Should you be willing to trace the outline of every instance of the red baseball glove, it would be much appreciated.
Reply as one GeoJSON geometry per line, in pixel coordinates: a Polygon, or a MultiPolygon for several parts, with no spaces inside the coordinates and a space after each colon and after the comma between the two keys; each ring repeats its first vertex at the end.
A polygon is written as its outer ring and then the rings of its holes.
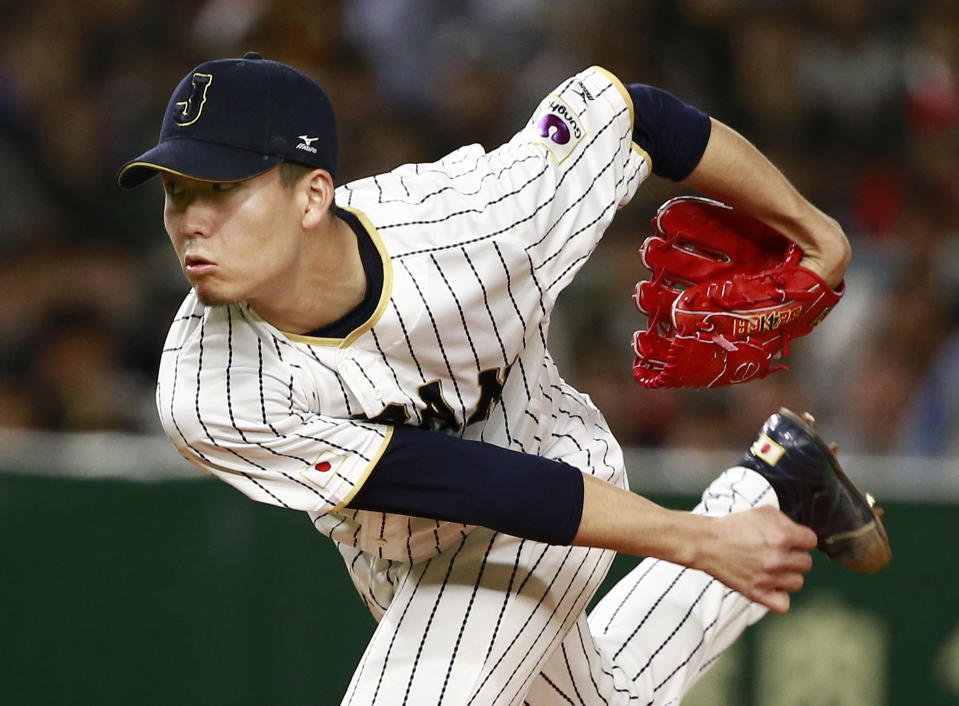
{"type": "Polygon", "coordinates": [[[632,343],[635,355],[633,370],[636,381],[646,387],[718,387],[761,378],[786,366],[770,366],[775,358],[788,355],[790,339],[807,334],[827,315],[844,293],[844,284],[834,291],[814,272],[798,265],[803,252],[782,235],[748,215],[722,203],[701,197],[681,196],[663,203],[651,223],[657,232],[645,240],[639,252],[645,267],[653,274],[650,280],[637,283],[633,297],[637,308],[648,316],[648,328],[635,332],[632,343]]]}

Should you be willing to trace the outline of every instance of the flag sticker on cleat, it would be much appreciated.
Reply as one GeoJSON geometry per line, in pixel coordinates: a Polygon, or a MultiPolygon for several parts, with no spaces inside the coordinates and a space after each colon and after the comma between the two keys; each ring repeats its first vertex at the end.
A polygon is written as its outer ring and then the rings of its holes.
{"type": "Polygon", "coordinates": [[[750,449],[753,454],[761,459],[770,466],[775,466],[781,458],[785,452],[785,448],[764,434],[760,434],[759,438],[754,442],[750,449]]]}

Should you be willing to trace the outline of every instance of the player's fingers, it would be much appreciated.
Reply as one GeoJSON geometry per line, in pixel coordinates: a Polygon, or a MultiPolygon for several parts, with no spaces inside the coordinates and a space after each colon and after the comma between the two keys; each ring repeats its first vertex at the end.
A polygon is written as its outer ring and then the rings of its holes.
{"type": "Polygon", "coordinates": [[[804,573],[808,572],[813,567],[813,558],[809,551],[805,550],[794,549],[789,555],[786,566],[788,570],[804,573]]]}
{"type": "Polygon", "coordinates": [[[791,549],[810,550],[816,548],[818,539],[814,531],[808,527],[797,523],[780,511],[770,508],[769,514],[774,516],[775,534],[771,536],[773,543],[784,548],[791,549]]]}
{"type": "Polygon", "coordinates": [[[756,596],[752,597],[752,600],[763,605],[770,610],[778,614],[786,614],[790,607],[790,598],[788,592],[781,590],[769,590],[758,592],[756,596]]]}
{"type": "Polygon", "coordinates": [[[802,589],[804,585],[804,577],[801,573],[793,572],[787,572],[779,576],[777,583],[777,588],[789,592],[796,592],[802,589]]]}
{"type": "Polygon", "coordinates": [[[794,523],[790,533],[790,543],[793,548],[804,550],[811,550],[816,548],[818,543],[818,538],[815,532],[811,528],[794,523]]]}
{"type": "Polygon", "coordinates": [[[774,585],[780,585],[777,583],[783,576],[794,575],[801,575],[806,573],[812,568],[813,562],[811,555],[805,551],[794,550],[785,553],[781,553],[776,556],[764,567],[769,576],[771,577],[774,585]]]}

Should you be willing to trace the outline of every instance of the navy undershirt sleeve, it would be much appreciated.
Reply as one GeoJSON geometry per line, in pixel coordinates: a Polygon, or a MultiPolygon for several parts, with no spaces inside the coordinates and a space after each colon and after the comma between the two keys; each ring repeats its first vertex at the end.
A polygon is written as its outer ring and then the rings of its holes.
{"type": "Polygon", "coordinates": [[[696,168],[704,152],[711,132],[711,122],[707,114],[685,103],[666,91],[644,84],[630,84],[625,86],[633,101],[635,119],[634,123],[633,140],[650,155],[653,173],[675,181],[682,181],[696,168]]]}
{"type": "Polygon", "coordinates": [[[584,487],[581,471],[565,463],[422,429],[400,426],[395,428],[390,443],[363,486],[349,504],[351,508],[401,514],[487,527],[508,534],[552,544],[569,545],[577,533],[582,515],[584,487]]]}

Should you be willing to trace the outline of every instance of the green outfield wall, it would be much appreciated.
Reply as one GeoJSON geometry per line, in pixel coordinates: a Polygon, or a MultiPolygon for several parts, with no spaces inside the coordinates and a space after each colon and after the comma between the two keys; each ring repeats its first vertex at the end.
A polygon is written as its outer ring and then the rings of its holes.
{"type": "MultiPolygon", "coordinates": [[[[207,479],[142,483],[0,474],[0,645],[0,705],[182,706],[208,704],[297,706],[337,704],[373,626],[331,545],[312,529],[306,515],[256,504],[224,485],[207,479]]],[[[789,616],[770,616],[751,629],[688,700],[686,704],[865,706],[959,704],[959,611],[957,607],[959,504],[944,502],[886,502],[895,560],[882,575],[863,579],[819,558],[789,616]]],[[[676,508],[692,505],[689,496],[659,495],[654,498],[676,508]]],[[[619,558],[609,581],[627,572],[634,560],[619,558]]]]}

